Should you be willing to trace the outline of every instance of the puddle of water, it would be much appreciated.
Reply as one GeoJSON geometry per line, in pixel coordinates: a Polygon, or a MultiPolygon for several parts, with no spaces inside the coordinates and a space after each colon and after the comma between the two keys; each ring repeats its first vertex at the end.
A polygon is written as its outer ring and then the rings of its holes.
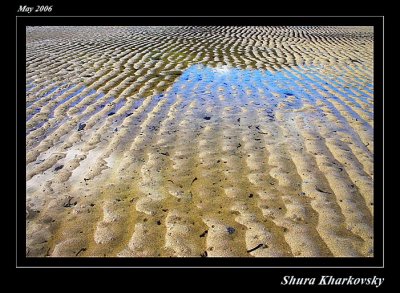
{"type": "Polygon", "coordinates": [[[40,112],[41,108],[35,108],[33,112],[29,115],[26,117],[26,122],[27,122],[35,115],[40,112]]]}
{"type": "Polygon", "coordinates": [[[78,99],[71,104],[70,107],[70,108],[74,107],[79,103],[85,98],[88,96],[92,95],[92,94],[96,93],[96,90],[91,90],[88,94],[84,95],[83,95],[78,99]]]}
{"type": "MultiPolygon", "coordinates": [[[[76,91],[68,96],[64,99],[59,102],[54,106],[50,115],[49,114],[49,118],[53,118],[54,116],[54,110],[61,105],[65,103],[72,98],[80,94],[80,93],[87,87],[83,86],[76,91]]],[[[73,87],[68,88],[70,89],[73,87]]]]}
{"type": "MultiPolygon", "coordinates": [[[[62,86],[66,84],[65,83],[59,84],[61,85],[54,86],[54,83],[46,87],[51,89],[46,92],[46,93],[42,95],[36,100],[32,102],[28,102],[26,105],[26,108],[29,108],[34,105],[33,104],[38,102],[44,98],[52,94],[62,86]]],[[[74,86],[72,86],[67,89],[65,89],[58,93],[52,98],[55,98],[59,96],[65,92],[67,90],[68,90],[74,86]]],[[[32,83],[31,82],[30,87],[28,91],[28,85],[26,92],[30,91],[32,89],[37,87],[37,85],[32,83]]],[[[42,86],[42,87],[39,88],[39,91],[43,90],[46,86],[42,86]]]]}
{"type": "MultiPolygon", "coordinates": [[[[94,104],[106,94],[103,93],[99,93],[95,99],[93,100],[92,104],[94,104]]],[[[80,114],[86,110],[86,108],[91,104],[86,104],[88,105],[84,105],[79,109],[78,114],[80,114]]],[[[98,106],[96,110],[96,114],[101,108],[101,106],[98,106]]]]}
{"type": "Polygon", "coordinates": [[[122,99],[122,100],[115,104],[114,105],[109,111],[107,115],[110,115],[111,113],[115,113],[113,114],[117,113],[118,110],[126,103],[126,99],[122,99]]]}
{"type": "MultiPolygon", "coordinates": [[[[58,103],[53,107],[52,111],[49,116],[49,119],[54,117],[54,109],[74,96],[80,93],[85,87],[82,87],[81,89],[67,97],[67,98],[58,103]]],[[[34,102],[37,102],[46,97],[52,94],[58,90],[61,86],[65,85],[65,83],[64,83],[52,88],[43,95],[36,101],[34,102]]],[[[71,85],[71,86],[62,90],[54,95],[53,95],[52,99],[55,99],[60,96],[67,91],[75,87],[77,85],[71,85]]],[[[41,111],[41,107],[38,107],[34,109],[34,110],[31,114],[26,117],[26,122],[28,122],[33,116],[37,114],[41,111]]],[[[26,134],[27,136],[30,132],[43,126],[46,121],[42,121],[36,125],[32,128],[26,130],[26,134]]],[[[33,102],[25,104],[27,109],[28,109],[34,106],[33,102]]],[[[49,101],[42,105],[45,106],[49,101]]],[[[32,85],[35,87],[38,85],[32,85]]]]}
{"type": "Polygon", "coordinates": [[[254,104],[262,104],[266,102],[272,105],[276,103],[276,99],[284,99],[291,96],[296,100],[289,105],[294,109],[301,106],[300,99],[313,99],[310,95],[305,92],[303,88],[299,87],[295,82],[297,78],[289,72],[285,71],[274,73],[261,70],[249,70],[225,67],[215,68],[196,65],[187,69],[173,85],[170,91],[172,94],[181,95],[186,99],[192,99],[196,97],[211,99],[219,98],[220,94],[224,96],[228,104],[244,103],[243,96],[252,99],[254,104]]]}
{"type": "Polygon", "coordinates": [[[320,70],[325,69],[314,66],[307,67],[303,66],[293,67],[274,72],[256,69],[241,69],[224,66],[220,67],[212,67],[201,65],[192,65],[174,83],[168,93],[169,99],[174,98],[178,95],[183,97],[184,101],[181,105],[182,109],[194,100],[200,101],[199,108],[207,104],[213,107],[217,105],[241,109],[246,108],[249,112],[256,111],[264,113],[267,120],[274,121],[276,107],[279,105],[289,112],[300,109],[305,105],[314,105],[316,111],[320,113],[320,108],[317,104],[318,100],[330,104],[329,99],[334,100],[342,106],[351,117],[361,120],[360,116],[347,103],[352,102],[356,108],[361,108],[359,101],[363,98],[353,91],[354,86],[348,89],[349,83],[331,74],[320,70]],[[337,98],[339,94],[344,98],[337,98]]]}
{"type": "Polygon", "coordinates": [[[32,89],[36,87],[35,85],[29,84],[27,85],[26,86],[26,92],[28,92],[32,90],[32,89]]]}

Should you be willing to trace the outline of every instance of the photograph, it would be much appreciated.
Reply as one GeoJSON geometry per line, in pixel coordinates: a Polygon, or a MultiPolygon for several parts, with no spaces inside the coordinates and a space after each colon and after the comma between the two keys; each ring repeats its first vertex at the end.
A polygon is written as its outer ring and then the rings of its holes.
{"type": "MultiPolygon", "coordinates": [[[[375,30],[373,25],[262,25],[262,19],[258,25],[204,25],[200,24],[166,25],[27,25],[23,27],[22,49],[26,59],[22,61],[25,91],[19,93],[25,100],[25,122],[25,171],[23,196],[25,211],[18,211],[19,221],[24,221],[25,258],[265,258],[359,258],[372,259],[376,256],[375,201],[382,207],[382,187],[374,189],[375,161],[374,140],[382,144],[381,135],[375,138],[375,118],[375,30]]],[[[382,224],[382,209],[378,221],[382,224]]]]}

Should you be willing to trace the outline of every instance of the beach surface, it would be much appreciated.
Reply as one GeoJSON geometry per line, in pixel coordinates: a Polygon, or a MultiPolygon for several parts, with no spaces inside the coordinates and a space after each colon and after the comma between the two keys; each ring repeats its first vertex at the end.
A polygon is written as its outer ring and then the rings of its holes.
{"type": "Polygon", "coordinates": [[[31,257],[60,256],[87,257],[368,257],[374,256],[373,143],[373,27],[169,27],[27,27],[26,36],[26,256],[31,257]]]}

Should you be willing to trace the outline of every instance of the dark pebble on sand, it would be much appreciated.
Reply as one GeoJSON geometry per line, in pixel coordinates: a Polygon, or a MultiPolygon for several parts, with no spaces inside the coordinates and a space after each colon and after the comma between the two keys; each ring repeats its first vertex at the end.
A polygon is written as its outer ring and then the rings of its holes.
{"type": "Polygon", "coordinates": [[[204,119],[206,120],[210,120],[212,118],[208,116],[205,116],[204,119]]]}
{"type": "Polygon", "coordinates": [[[57,171],[63,168],[64,166],[65,165],[61,165],[54,168],[56,169],[53,170],[57,171]]]}
{"type": "Polygon", "coordinates": [[[80,123],[78,127],[78,131],[79,131],[83,130],[86,126],[86,124],[84,123],[80,123]]]}
{"type": "Polygon", "coordinates": [[[201,257],[207,257],[208,255],[207,251],[204,251],[204,253],[201,253],[201,257]]]}
{"type": "Polygon", "coordinates": [[[235,232],[235,228],[231,227],[227,227],[227,231],[230,235],[234,233],[235,232]]]}
{"type": "Polygon", "coordinates": [[[208,230],[207,230],[203,232],[199,237],[204,237],[208,234],[208,230]]]}

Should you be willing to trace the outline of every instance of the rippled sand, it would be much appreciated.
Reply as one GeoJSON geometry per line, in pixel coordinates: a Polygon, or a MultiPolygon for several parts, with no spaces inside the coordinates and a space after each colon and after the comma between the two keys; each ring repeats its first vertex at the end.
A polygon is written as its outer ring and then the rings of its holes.
{"type": "Polygon", "coordinates": [[[27,29],[26,91],[26,190],[27,256],[241,256],[245,257],[308,256],[373,256],[373,29],[368,27],[31,27],[27,29]]]}

